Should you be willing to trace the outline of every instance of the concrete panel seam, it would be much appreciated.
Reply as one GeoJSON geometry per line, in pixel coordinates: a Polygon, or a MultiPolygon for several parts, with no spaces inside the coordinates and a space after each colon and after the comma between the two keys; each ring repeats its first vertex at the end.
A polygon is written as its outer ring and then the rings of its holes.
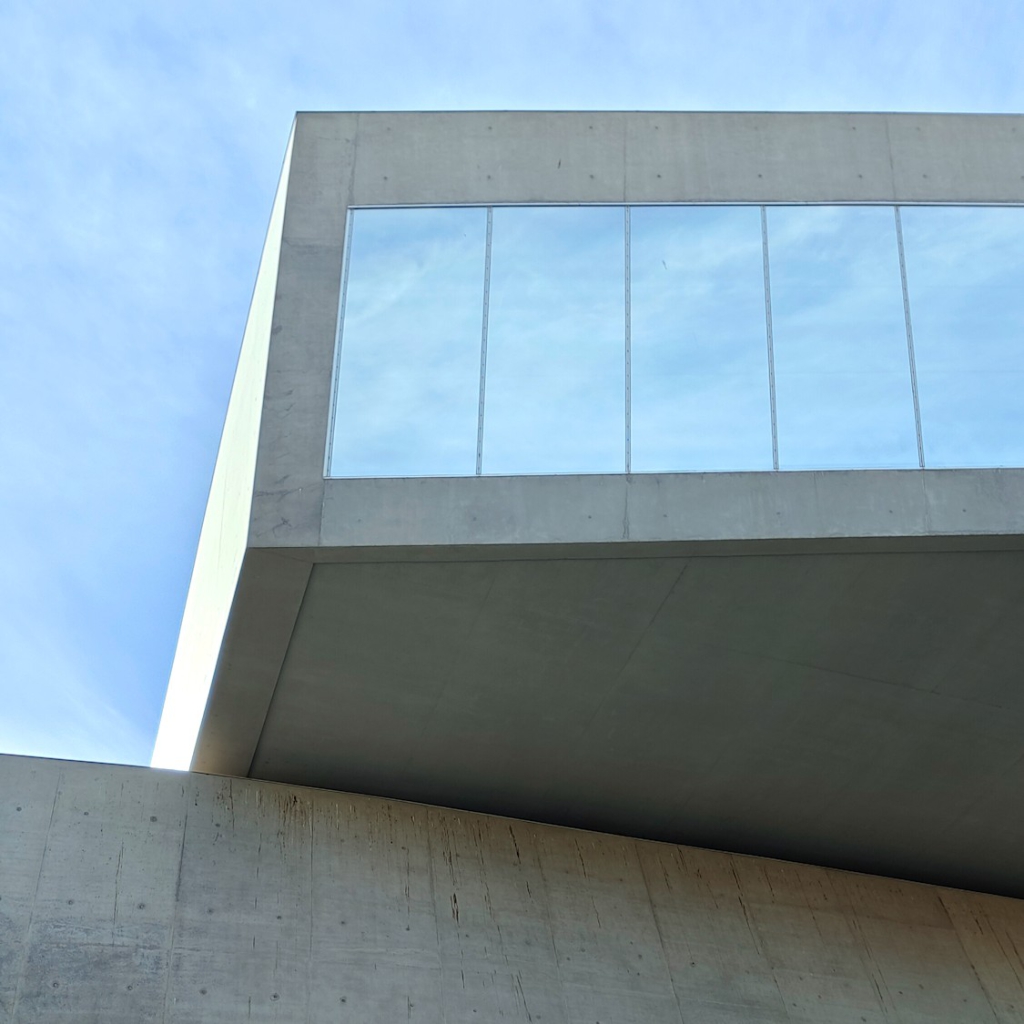
{"type": "Polygon", "coordinates": [[[288,659],[288,655],[294,641],[296,625],[301,617],[303,605],[306,601],[310,590],[310,581],[315,570],[315,565],[311,563],[301,598],[298,605],[287,644],[279,665],[277,675],[260,731],[259,737],[253,747],[253,752],[248,765],[242,775],[247,776],[251,775],[253,763],[258,759],[260,745],[267,721],[271,714],[274,703],[277,696],[280,679],[288,659]]]}
{"type": "Polygon", "coordinates": [[[196,801],[183,785],[183,794],[187,796],[184,802],[184,814],[181,832],[178,865],[175,884],[175,899],[167,948],[169,960],[168,967],[165,973],[165,981],[163,1003],[163,1019],[166,1019],[170,1009],[170,998],[171,970],[170,959],[174,951],[180,904],[180,896],[190,810],[191,805],[196,801]]]}
{"type": "Polygon", "coordinates": [[[53,800],[46,832],[46,837],[37,875],[32,906],[20,954],[20,963],[11,1015],[12,1021],[16,1021],[21,998],[35,920],[41,882],[46,861],[46,853],[48,849],[57,803],[62,790],[64,770],[60,768],[56,780],[53,800]]]}
{"type": "Polygon", "coordinates": [[[644,862],[640,855],[637,842],[632,842],[631,848],[640,876],[643,881],[648,904],[655,927],[666,975],[676,1006],[679,1018],[679,1024],[686,1024],[681,1002],[669,960],[666,953],[667,946],[658,911],[650,888],[650,884],[644,862]]]}

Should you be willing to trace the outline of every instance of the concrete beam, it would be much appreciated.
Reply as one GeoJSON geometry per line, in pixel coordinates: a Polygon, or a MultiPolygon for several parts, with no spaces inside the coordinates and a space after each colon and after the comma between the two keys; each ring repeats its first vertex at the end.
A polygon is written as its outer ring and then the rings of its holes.
{"type": "Polygon", "coordinates": [[[1024,470],[786,472],[393,479],[339,479],[325,481],[320,547],[347,553],[374,547],[383,556],[388,548],[475,547],[481,555],[492,545],[524,548],[551,545],[583,555],[599,544],[632,558],[647,544],[654,555],[661,545],[724,543],[755,554],[765,542],[805,541],[832,542],[839,540],[897,539],[911,545],[947,538],[1002,538],[1002,546],[1018,546],[1024,536],[1024,470]]]}

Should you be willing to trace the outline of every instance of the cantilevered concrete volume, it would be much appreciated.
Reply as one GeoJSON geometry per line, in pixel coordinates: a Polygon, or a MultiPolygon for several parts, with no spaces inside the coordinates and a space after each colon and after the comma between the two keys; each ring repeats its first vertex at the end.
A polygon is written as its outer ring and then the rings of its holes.
{"type": "MultiPolygon", "coordinates": [[[[1021,335],[998,352],[992,338],[1013,329],[1017,298],[1000,283],[1016,249],[1001,240],[985,282],[967,257],[947,260],[945,285],[924,291],[924,229],[912,237],[908,211],[996,211],[1011,239],[1024,198],[1024,118],[934,115],[596,113],[299,114],[286,154],[245,335],[153,764],[365,794],[1024,896],[1024,773],[1024,474],[1009,448],[969,439],[1024,435],[1022,410],[998,390],[1020,370],[1021,335]],[[632,385],[652,350],[645,329],[660,308],[640,282],[638,209],[749,207],[751,357],[754,401],[763,403],[765,467],[637,472],[630,458],[655,400],[632,385]],[[513,262],[509,209],[616,208],[606,221],[624,240],[610,366],[619,465],[608,470],[490,474],[502,380],[541,386],[514,362],[516,331],[544,359],[580,320],[556,315],[572,274],[513,262]],[[357,448],[394,408],[406,418],[413,441],[429,366],[400,388],[376,371],[367,325],[377,298],[413,293],[419,259],[356,247],[369,210],[481,208],[465,257],[466,332],[465,474],[337,475],[331,445],[357,448]],[[795,424],[812,437],[829,411],[817,392],[842,376],[850,406],[899,391],[901,440],[892,462],[786,470],[795,424]],[[884,231],[886,313],[866,313],[876,294],[836,245],[799,235],[781,207],[834,210],[884,231]],[[816,268],[806,313],[783,301],[800,250],[816,268]],[[953,287],[986,289],[1007,307],[966,298],[956,314],[933,315],[953,287]],[[843,316],[863,325],[863,360],[855,344],[836,364],[843,316]],[[545,323],[530,325],[530,296],[544,286],[545,323]],[[972,412],[987,406],[1004,418],[995,432],[972,412]],[[852,266],[840,286],[820,268],[852,266]],[[955,369],[975,353],[977,374],[955,369]],[[829,330],[807,328],[812,311],[829,330]]],[[[729,255],[721,244],[684,251],[685,233],[664,260],[680,303],[694,301],[686,278],[729,255]]],[[[704,316],[701,356],[741,351],[738,335],[704,316]]],[[[545,377],[548,409],[578,401],[571,365],[545,377]]],[[[677,371],[688,402],[709,401],[691,382],[715,376],[694,358],[677,371]]],[[[546,410],[524,389],[524,419],[503,436],[526,438],[546,410]]],[[[851,423],[844,453],[873,431],[888,442],[874,414],[851,423]]],[[[957,253],[948,217],[938,235],[957,253]]]]}

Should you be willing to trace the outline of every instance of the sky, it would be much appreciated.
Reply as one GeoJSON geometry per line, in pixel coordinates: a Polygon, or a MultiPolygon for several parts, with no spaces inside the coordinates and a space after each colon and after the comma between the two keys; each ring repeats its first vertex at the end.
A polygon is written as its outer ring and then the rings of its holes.
{"type": "Polygon", "coordinates": [[[477,109],[890,110],[1019,112],[1024,110],[1024,3],[862,2],[590,2],[571,0],[485,5],[467,0],[264,3],[51,0],[47,3],[6,0],[0,7],[0,235],[0,456],[6,477],[0,496],[4,556],[0,562],[0,752],[144,764],[150,759],[252,286],[293,114],[297,110],[477,109]]]}

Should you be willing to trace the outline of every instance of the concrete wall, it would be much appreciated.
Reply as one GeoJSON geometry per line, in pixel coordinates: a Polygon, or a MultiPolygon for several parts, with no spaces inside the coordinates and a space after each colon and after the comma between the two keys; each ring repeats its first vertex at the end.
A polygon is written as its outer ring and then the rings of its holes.
{"type": "Polygon", "coordinates": [[[15,1022],[381,1021],[472,1022],[496,1021],[706,1024],[1024,1022],[1024,902],[853,874],[335,793],[215,777],[5,756],[0,764],[0,1022],[15,1022]]]}

